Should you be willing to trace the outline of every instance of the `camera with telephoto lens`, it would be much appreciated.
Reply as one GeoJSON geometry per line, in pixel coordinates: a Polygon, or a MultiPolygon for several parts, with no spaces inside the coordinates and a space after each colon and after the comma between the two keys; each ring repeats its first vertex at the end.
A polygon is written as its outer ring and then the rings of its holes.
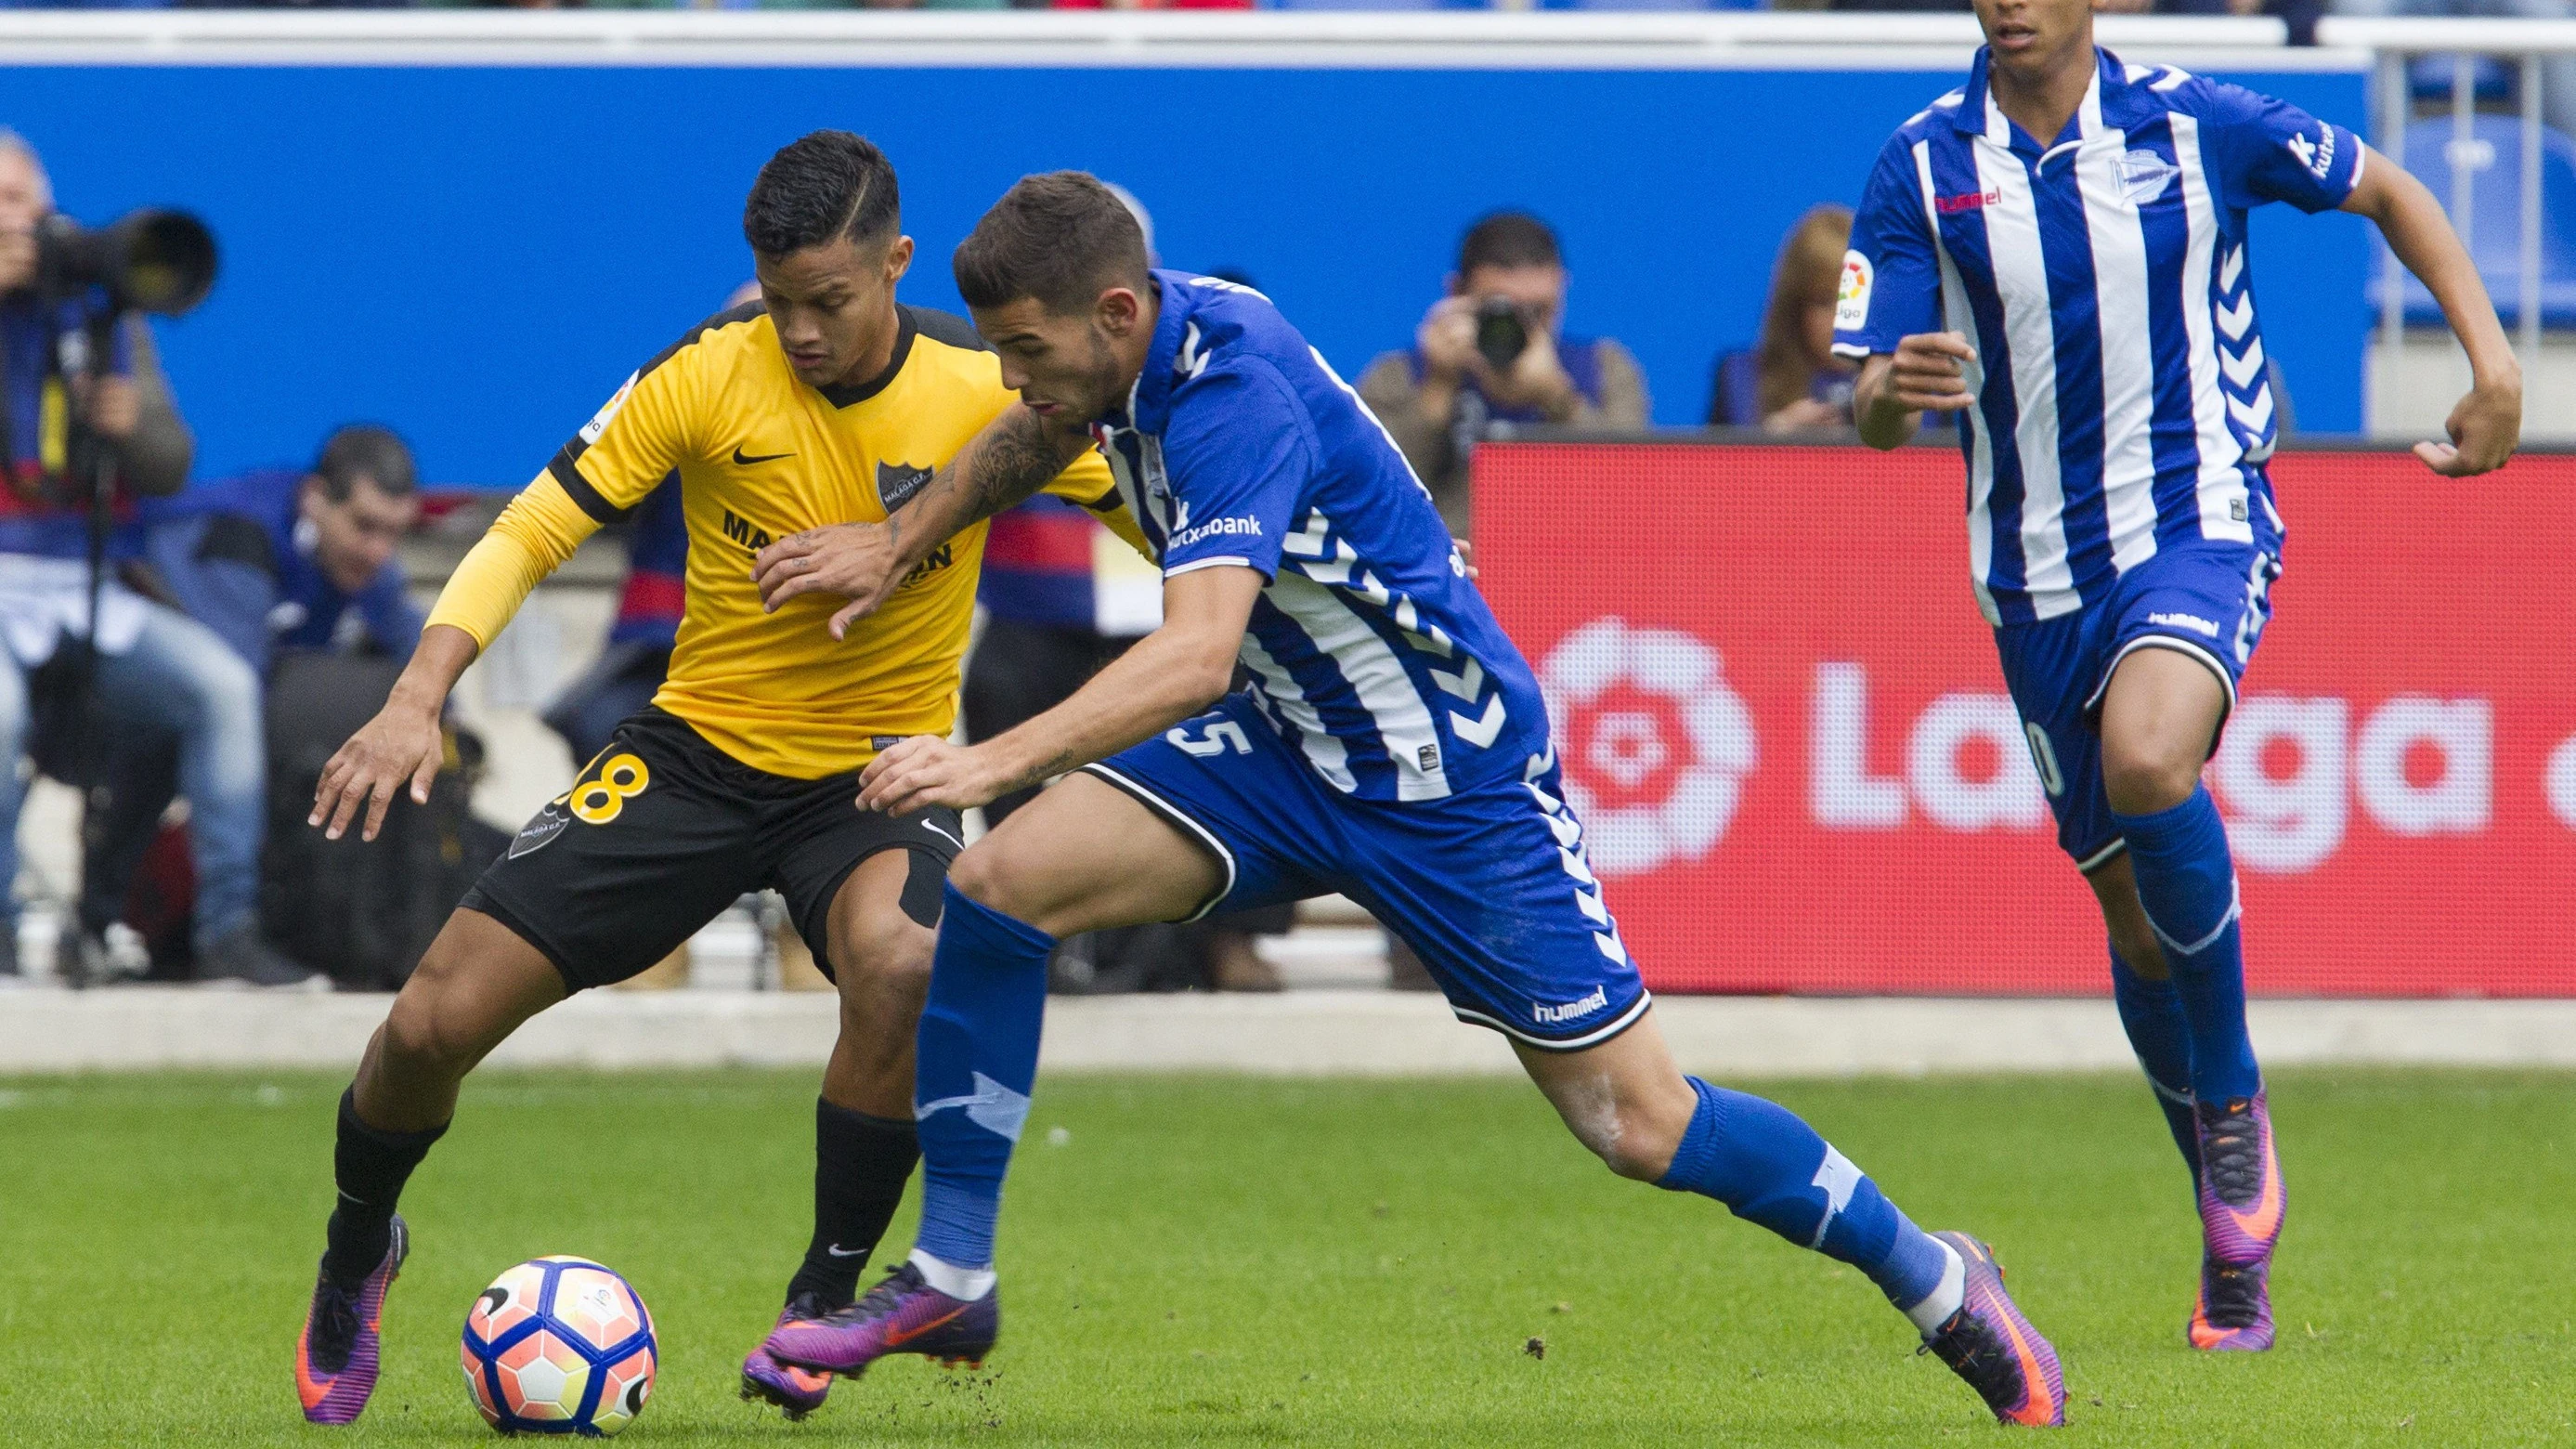
{"type": "Polygon", "coordinates": [[[1529,346],[1528,326],[1519,304],[1506,297],[1490,296],[1480,300],[1477,307],[1475,345],[1480,355],[1497,371],[1507,370],[1529,346]]]}
{"type": "Polygon", "coordinates": [[[88,229],[59,212],[38,223],[35,291],[46,297],[69,297],[93,287],[104,290],[111,310],[177,316],[202,303],[214,283],[217,267],[216,245],[210,230],[194,216],[175,209],[138,209],[104,228],[88,229]]]}

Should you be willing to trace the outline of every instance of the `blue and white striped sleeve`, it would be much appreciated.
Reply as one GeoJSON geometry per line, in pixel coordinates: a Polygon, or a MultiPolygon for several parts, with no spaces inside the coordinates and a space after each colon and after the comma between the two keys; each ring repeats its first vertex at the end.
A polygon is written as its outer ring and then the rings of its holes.
{"type": "Polygon", "coordinates": [[[1938,330],[1941,323],[1941,278],[1936,243],[1929,230],[1915,158],[1901,131],[1883,149],[1863,194],[1837,288],[1833,352],[1848,359],[1893,352],[1904,337],[1938,330]]]}
{"type": "Polygon", "coordinates": [[[2234,205],[2246,206],[2281,200],[2311,214],[2336,208],[2349,197],[2364,172],[2364,149],[2360,138],[2345,128],[2313,117],[2295,105],[2233,85],[2215,82],[2197,82],[2205,136],[2213,140],[2221,183],[2234,205]]]}

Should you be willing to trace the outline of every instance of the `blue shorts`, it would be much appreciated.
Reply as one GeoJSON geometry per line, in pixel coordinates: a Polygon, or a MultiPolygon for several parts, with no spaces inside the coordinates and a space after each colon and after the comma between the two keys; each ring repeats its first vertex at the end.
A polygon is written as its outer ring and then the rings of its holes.
{"type": "Polygon", "coordinates": [[[2197,659],[2218,676],[2232,714],[2239,682],[2271,613],[2268,589],[2282,570],[2276,539],[2258,538],[2258,542],[2191,541],[2167,547],[2119,577],[2109,598],[2074,614],[1995,630],[2002,668],[2058,825],[2059,844],[2086,873],[2117,857],[2126,844],[2112,818],[2100,767],[2099,709],[2113,672],[2124,657],[2141,648],[2171,648],[2197,659]]]}
{"type": "Polygon", "coordinates": [[[1210,712],[1087,769],[1162,815],[1221,862],[1227,884],[1197,912],[1246,909],[1340,891],[1364,907],[1415,950],[1459,1017],[1543,1050],[1574,1050],[1605,1042],[1638,1020],[1650,1002],[1587,864],[1580,825],[1564,801],[1553,755],[1531,758],[1526,771],[1437,800],[1396,803],[1356,799],[1337,792],[1297,755],[1243,694],[1232,695],[1210,712]]]}

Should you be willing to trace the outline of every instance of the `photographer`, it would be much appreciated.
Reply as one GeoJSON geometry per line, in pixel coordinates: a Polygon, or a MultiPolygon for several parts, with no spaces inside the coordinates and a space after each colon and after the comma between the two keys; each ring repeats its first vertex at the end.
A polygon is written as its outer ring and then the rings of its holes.
{"type": "MultiPolygon", "coordinates": [[[[374,675],[325,660],[355,657],[399,665],[416,645],[422,622],[395,550],[419,514],[415,461],[402,438],[382,426],[356,424],[333,431],[310,466],[260,469],[146,504],[142,587],[210,629],[265,680],[263,707],[274,776],[277,747],[316,706],[314,691],[337,694],[373,688],[374,675]]],[[[161,930],[187,894],[163,879],[146,879],[142,917],[127,917],[129,889],[162,827],[163,810],[180,792],[181,739],[174,733],[124,729],[116,733],[88,834],[78,939],[66,932],[63,949],[88,953],[64,968],[97,980],[105,966],[104,933],[118,919],[131,919],[149,939],[157,979],[185,979],[188,953],[184,930],[161,930]]],[[[305,976],[273,972],[261,985],[295,985],[305,976]]],[[[281,862],[269,857],[266,876],[275,883],[281,862]]]]}
{"type": "MultiPolygon", "coordinates": [[[[139,496],[172,494],[184,481],[192,451],[139,317],[116,315],[102,288],[40,285],[39,228],[53,212],[50,184],[33,149],[13,133],[0,132],[0,425],[7,476],[0,497],[0,762],[0,851],[0,884],[17,875],[16,829],[27,786],[13,762],[36,746],[53,762],[52,773],[78,775],[94,764],[99,741],[127,728],[174,731],[182,738],[182,784],[194,810],[195,865],[200,882],[195,932],[209,974],[256,980],[278,965],[258,940],[253,914],[264,801],[258,682],[251,669],[204,626],[123,586],[113,571],[139,550],[133,514],[139,496]],[[111,478],[105,577],[92,573],[90,497],[96,455],[111,478]],[[103,335],[106,356],[90,356],[103,335]]],[[[0,895],[0,976],[16,977],[16,903],[0,895]]]]}
{"type": "Polygon", "coordinates": [[[1358,392],[1387,428],[1433,495],[1453,533],[1466,534],[1470,511],[1468,455],[1492,422],[1533,423],[1612,428],[1643,428],[1650,412],[1644,378],[1633,356],[1615,340],[1562,334],[1568,277],[1555,234],[1527,212],[1502,211],[1478,220],[1464,236],[1447,295],[1425,314],[1412,351],[1383,354],[1361,375],[1358,392]]]}

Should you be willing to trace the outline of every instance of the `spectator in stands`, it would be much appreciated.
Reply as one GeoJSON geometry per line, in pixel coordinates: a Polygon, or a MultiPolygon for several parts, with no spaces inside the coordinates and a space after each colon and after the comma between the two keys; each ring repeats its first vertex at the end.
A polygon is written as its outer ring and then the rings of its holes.
{"type": "Polygon", "coordinates": [[[1479,220],[1465,233],[1446,296],[1423,317],[1412,350],[1381,355],[1362,374],[1358,389],[1431,491],[1452,531],[1464,535],[1470,514],[1468,459],[1474,445],[1495,422],[1619,428],[1643,427],[1650,412],[1645,381],[1633,356],[1616,341],[1562,333],[1568,277],[1556,236],[1544,222],[1524,212],[1499,211],[1479,220]]]}
{"type": "MultiPolygon", "coordinates": [[[[149,330],[136,318],[115,320],[97,375],[65,377],[58,364],[64,335],[90,331],[103,320],[95,298],[48,299],[35,296],[35,228],[52,207],[50,183],[34,150],[12,133],[0,133],[0,420],[7,477],[0,493],[0,760],[0,860],[0,889],[17,876],[16,829],[27,786],[13,762],[32,749],[60,772],[80,776],[96,765],[96,743],[133,731],[171,731],[180,738],[180,774],[195,817],[196,946],[209,974],[257,984],[305,976],[265,947],[254,920],[265,785],[256,675],[214,633],[176,609],[147,599],[113,577],[93,580],[87,567],[89,474],[80,464],[94,440],[112,475],[110,560],[131,560],[141,544],[133,519],[138,498],[178,491],[194,450],[155,360],[149,330]]],[[[0,975],[18,975],[15,899],[0,899],[0,975]]]]}
{"type": "Polygon", "coordinates": [[[1849,208],[1823,204],[1808,211],[1784,240],[1773,271],[1759,339],[1754,348],[1727,353],[1717,361],[1708,421],[1711,426],[1756,427],[1777,435],[1849,429],[1855,365],[1830,352],[1837,297],[1853,220],[1849,208]]]}
{"type": "Polygon", "coordinates": [[[156,573],[193,617],[212,628],[263,673],[276,650],[365,650],[403,659],[416,645],[424,616],[411,601],[396,549],[419,515],[416,463],[406,443],[389,428],[354,423],[330,434],[310,468],[270,468],[201,487],[145,510],[152,526],[146,551],[156,573]]]}
{"type": "MultiPolygon", "coordinates": [[[[418,514],[416,465],[408,446],[390,429],[360,423],[331,433],[310,468],[265,468],[148,503],[139,583],[204,626],[265,681],[281,652],[366,653],[400,661],[415,647],[423,623],[395,554],[418,514]]],[[[106,931],[126,914],[130,884],[157,836],[165,810],[181,791],[182,737],[175,731],[140,727],[119,733],[105,767],[104,790],[94,795],[77,929],[65,928],[60,946],[63,973],[91,979],[103,974],[106,931]]],[[[301,985],[312,974],[292,967],[254,985],[301,985]]],[[[282,706],[274,698],[262,698],[263,716],[282,706]]]]}

